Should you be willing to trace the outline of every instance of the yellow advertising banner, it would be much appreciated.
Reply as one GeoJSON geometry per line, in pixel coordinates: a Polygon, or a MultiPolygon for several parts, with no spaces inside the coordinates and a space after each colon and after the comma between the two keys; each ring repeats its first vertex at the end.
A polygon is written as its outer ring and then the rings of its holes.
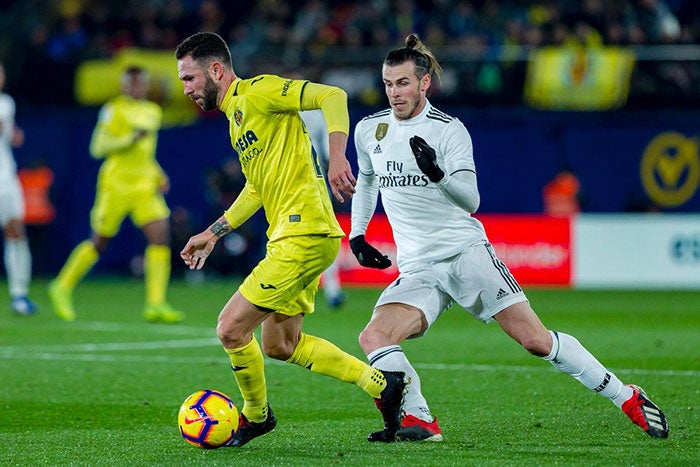
{"type": "Polygon", "coordinates": [[[183,93],[183,84],[178,80],[177,67],[177,62],[172,51],[163,51],[129,48],[121,50],[111,58],[87,60],[81,63],[76,71],[74,90],[76,100],[80,105],[93,106],[102,105],[109,99],[116,96],[120,93],[120,76],[123,71],[130,66],[140,66],[149,71],[151,79],[151,89],[148,97],[162,106],[164,111],[164,126],[171,126],[188,124],[196,120],[198,113],[196,106],[183,93]]]}
{"type": "Polygon", "coordinates": [[[542,47],[530,53],[525,86],[525,102],[533,107],[546,110],[609,110],[621,107],[626,103],[629,91],[631,73],[634,67],[635,57],[631,50],[617,47],[550,47],[542,47]]]}

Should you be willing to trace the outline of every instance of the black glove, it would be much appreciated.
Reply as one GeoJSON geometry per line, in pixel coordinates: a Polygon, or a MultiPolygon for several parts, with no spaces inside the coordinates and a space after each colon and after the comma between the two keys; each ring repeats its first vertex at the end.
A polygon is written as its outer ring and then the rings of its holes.
{"type": "Polygon", "coordinates": [[[382,255],[379,251],[366,242],[364,235],[359,235],[349,240],[351,250],[358,260],[359,264],[366,267],[378,269],[386,269],[392,264],[387,255],[382,255]]]}
{"type": "Polygon", "coordinates": [[[427,144],[427,142],[419,136],[417,135],[409,139],[409,143],[419,168],[429,179],[433,183],[439,182],[444,176],[444,171],[436,164],[436,154],[433,148],[427,144]]]}

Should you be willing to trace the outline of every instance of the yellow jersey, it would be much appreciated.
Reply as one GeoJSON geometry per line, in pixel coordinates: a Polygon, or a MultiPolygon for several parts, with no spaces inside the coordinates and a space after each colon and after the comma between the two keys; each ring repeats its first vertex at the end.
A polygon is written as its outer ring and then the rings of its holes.
{"type": "Polygon", "coordinates": [[[93,133],[90,145],[90,153],[96,159],[105,159],[100,169],[98,177],[98,190],[107,190],[121,192],[148,190],[157,190],[163,179],[164,173],[156,158],[157,135],[162,123],[162,110],[158,104],[147,100],[135,99],[125,95],[121,95],[110,100],[100,110],[96,127],[93,133]],[[134,142],[138,132],[145,132],[144,136],[134,142]]]}
{"type": "Polygon", "coordinates": [[[225,214],[227,220],[232,227],[236,228],[258,208],[263,206],[269,226],[267,235],[270,240],[299,235],[323,235],[333,237],[343,237],[344,233],[336,220],[322,173],[308,134],[299,114],[303,99],[308,102],[308,96],[302,96],[309,81],[288,79],[273,75],[261,75],[248,79],[236,79],[227,90],[220,107],[230,121],[229,129],[232,146],[238,155],[246,181],[246,185],[241,196],[249,201],[239,200],[225,214]]]}

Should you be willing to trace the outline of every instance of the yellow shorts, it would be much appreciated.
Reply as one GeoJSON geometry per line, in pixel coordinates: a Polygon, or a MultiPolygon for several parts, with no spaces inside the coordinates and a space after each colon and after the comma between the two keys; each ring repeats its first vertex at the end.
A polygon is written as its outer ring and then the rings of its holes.
{"type": "Polygon", "coordinates": [[[239,289],[240,293],[253,304],[283,314],[292,316],[314,312],[315,298],[321,273],[327,269],[337,256],[341,238],[311,235],[287,237],[267,244],[266,256],[261,261],[245,279],[239,289]]]}
{"type": "Polygon", "coordinates": [[[127,193],[119,193],[109,190],[98,190],[95,202],[90,214],[90,224],[93,231],[99,235],[112,238],[117,234],[124,219],[129,215],[134,225],[140,228],[151,222],[169,218],[170,211],[162,194],[156,191],[138,191],[127,193]]]}

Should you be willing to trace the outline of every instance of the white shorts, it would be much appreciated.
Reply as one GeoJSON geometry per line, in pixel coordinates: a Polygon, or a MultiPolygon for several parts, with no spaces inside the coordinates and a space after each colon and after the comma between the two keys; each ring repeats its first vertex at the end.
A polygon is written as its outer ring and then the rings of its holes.
{"type": "Polygon", "coordinates": [[[418,308],[424,313],[429,328],[446,309],[456,302],[474,317],[485,323],[492,321],[494,315],[513,304],[527,301],[525,294],[504,263],[498,259],[490,243],[478,243],[470,246],[464,251],[450,258],[437,262],[427,263],[421,267],[402,274],[382,292],[375,307],[390,303],[402,303],[418,308]]]}
{"type": "Polygon", "coordinates": [[[4,227],[11,219],[18,219],[22,220],[24,217],[24,202],[22,189],[18,178],[16,176],[9,179],[3,179],[0,183],[0,226],[4,227]]]}

